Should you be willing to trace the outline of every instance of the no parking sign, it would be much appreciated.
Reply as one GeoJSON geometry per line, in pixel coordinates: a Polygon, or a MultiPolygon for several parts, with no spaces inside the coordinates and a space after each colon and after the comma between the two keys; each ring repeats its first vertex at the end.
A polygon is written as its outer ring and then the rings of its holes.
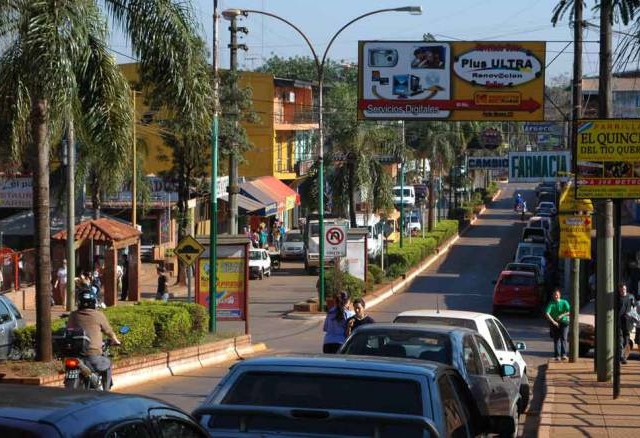
{"type": "Polygon", "coordinates": [[[329,225],[325,231],[325,237],[324,254],[325,258],[340,257],[345,257],[347,254],[347,227],[343,225],[329,225]]]}

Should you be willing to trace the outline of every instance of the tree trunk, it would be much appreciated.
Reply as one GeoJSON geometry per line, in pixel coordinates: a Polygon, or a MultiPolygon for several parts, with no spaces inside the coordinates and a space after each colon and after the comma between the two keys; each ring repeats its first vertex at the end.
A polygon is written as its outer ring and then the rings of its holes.
{"type": "Polygon", "coordinates": [[[349,212],[350,224],[351,228],[357,228],[356,217],[356,213],[355,190],[355,161],[352,159],[348,159],[347,165],[348,167],[348,179],[349,201],[349,212]]]}
{"type": "Polygon", "coordinates": [[[98,178],[95,172],[92,172],[91,177],[91,194],[93,213],[93,219],[100,219],[101,200],[100,193],[100,186],[98,178]]]}
{"type": "MultiPolygon", "coordinates": [[[[183,152],[183,156],[179,158],[178,181],[178,201],[177,205],[178,209],[178,242],[182,240],[187,234],[187,228],[188,224],[187,215],[187,204],[189,196],[190,174],[186,169],[185,158],[184,156],[185,152],[183,152]]],[[[185,274],[186,267],[182,261],[178,259],[179,268],[176,284],[184,284],[185,274]]],[[[186,138],[185,140],[184,148],[186,151],[186,138]]]]}
{"type": "Polygon", "coordinates": [[[35,264],[36,278],[36,360],[46,362],[52,361],[51,306],[51,271],[50,248],[49,170],[49,160],[50,146],[48,134],[48,101],[33,99],[30,120],[33,139],[32,150],[30,155],[33,162],[34,177],[32,191],[33,195],[34,233],[36,256],[35,264]]]}

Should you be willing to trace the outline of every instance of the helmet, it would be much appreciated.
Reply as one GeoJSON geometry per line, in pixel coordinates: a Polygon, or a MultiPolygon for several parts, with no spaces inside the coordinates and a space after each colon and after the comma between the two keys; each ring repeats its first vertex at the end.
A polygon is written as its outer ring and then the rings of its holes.
{"type": "Polygon", "coordinates": [[[81,290],[78,299],[78,308],[85,309],[89,308],[91,309],[95,309],[97,305],[97,298],[95,292],[91,289],[88,288],[81,290]]]}

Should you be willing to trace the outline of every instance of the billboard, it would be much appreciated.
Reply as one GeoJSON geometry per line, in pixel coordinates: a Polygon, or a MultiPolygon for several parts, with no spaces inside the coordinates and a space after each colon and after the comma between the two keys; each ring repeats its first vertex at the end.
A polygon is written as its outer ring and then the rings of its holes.
{"type": "Polygon", "coordinates": [[[577,215],[559,214],[560,234],[560,239],[558,255],[561,258],[591,259],[591,219],[590,215],[577,215]]]}
{"type": "Polygon", "coordinates": [[[493,120],[538,121],[544,120],[543,107],[545,54],[545,42],[436,42],[414,41],[359,41],[358,118],[380,120],[493,120]]]}
{"type": "Polygon", "coordinates": [[[576,198],[609,199],[640,198],[640,119],[597,119],[592,120],[580,120],[578,126],[576,158],[577,167],[576,172],[576,198]]]}
{"type": "Polygon", "coordinates": [[[486,156],[484,157],[468,157],[467,166],[469,170],[494,169],[507,169],[509,166],[509,159],[505,156],[486,156]]]}
{"type": "Polygon", "coordinates": [[[4,177],[4,176],[0,178],[0,208],[32,208],[32,177],[4,177]]]}
{"type": "Polygon", "coordinates": [[[571,155],[569,150],[562,151],[545,151],[509,152],[509,182],[532,182],[555,181],[559,178],[564,179],[571,168],[571,155]]]}

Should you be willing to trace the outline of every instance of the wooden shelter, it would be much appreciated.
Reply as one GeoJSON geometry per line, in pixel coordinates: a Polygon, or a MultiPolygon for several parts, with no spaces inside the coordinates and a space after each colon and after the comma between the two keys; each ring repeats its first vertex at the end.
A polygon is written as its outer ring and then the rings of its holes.
{"type": "MultiPolygon", "coordinates": [[[[138,301],[140,297],[139,286],[140,256],[140,231],[128,224],[107,218],[102,218],[78,223],[75,228],[74,245],[79,254],[76,264],[80,267],[86,267],[93,270],[93,259],[92,250],[96,245],[104,247],[104,265],[102,283],[103,302],[108,306],[116,305],[118,299],[117,294],[117,277],[118,249],[129,248],[128,265],[128,300],[133,301],[138,301]]],[[[64,250],[67,238],[67,230],[62,230],[51,238],[62,243],[53,247],[53,259],[59,251],[64,259],[64,250]]]]}

